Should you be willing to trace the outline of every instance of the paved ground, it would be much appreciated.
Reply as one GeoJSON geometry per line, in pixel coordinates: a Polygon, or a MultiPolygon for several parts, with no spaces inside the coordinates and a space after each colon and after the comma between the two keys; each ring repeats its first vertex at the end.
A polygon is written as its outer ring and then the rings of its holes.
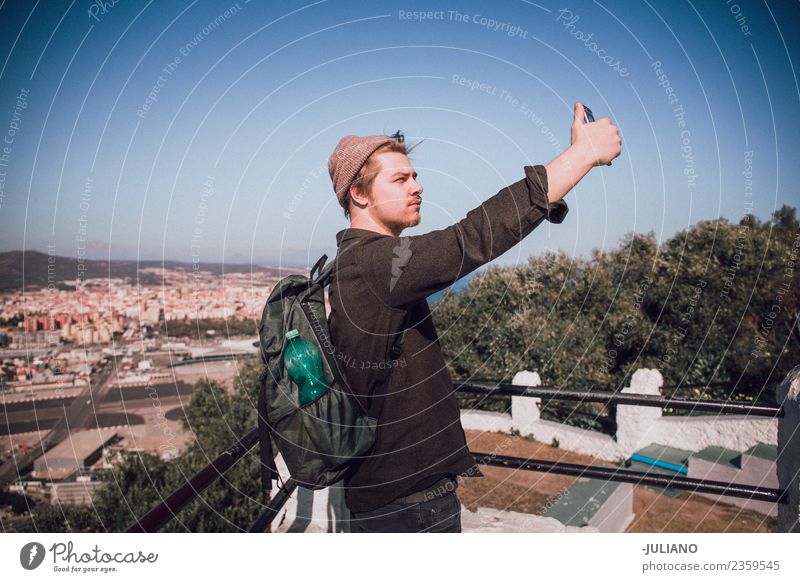
{"type": "Polygon", "coordinates": [[[192,384],[202,379],[213,380],[221,384],[225,384],[229,390],[233,385],[233,381],[236,375],[237,365],[235,361],[220,361],[212,362],[200,363],[182,366],[177,366],[172,369],[177,379],[192,384]]]}

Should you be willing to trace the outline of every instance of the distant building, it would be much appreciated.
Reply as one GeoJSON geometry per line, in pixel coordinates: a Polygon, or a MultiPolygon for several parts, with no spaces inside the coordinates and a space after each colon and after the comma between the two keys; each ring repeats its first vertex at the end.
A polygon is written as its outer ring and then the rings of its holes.
{"type": "Polygon", "coordinates": [[[101,459],[105,447],[115,440],[117,433],[115,429],[90,429],[74,432],[64,441],[34,461],[34,470],[32,476],[35,478],[55,481],[68,479],[79,470],[89,467],[101,459]]]}
{"type": "Polygon", "coordinates": [[[102,483],[99,481],[83,480],[79,479],[73,482],[66,482],[52,483],[50,489],[51,496],[50,501],[52,505],[89,505],[92,501],[92,494],[102,483]]]}
{"type": "Polygon", "coordinates": [[[158,323],[163,317],[163,313],[159,307],[153,306],[145,310],[140,319],[142,325],[154,325],[158,323]]]}
{"type": "Polygon", "coordinates": [[[33,348],[42,348],[60,344],[61,331],[24,331],[15,333],[14,338],[14,345],[20,348],[32,349],[33,348]]]}

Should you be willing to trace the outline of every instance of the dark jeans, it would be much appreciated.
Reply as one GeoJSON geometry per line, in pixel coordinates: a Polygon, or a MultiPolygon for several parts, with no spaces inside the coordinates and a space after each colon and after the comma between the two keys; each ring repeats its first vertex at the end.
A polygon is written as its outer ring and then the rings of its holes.
{"type": "Polygon", "coordinates": [[[371,511],[351,514],[350,529],[351,533],[407,533],[416,532],[439,533],[461,533],[461,505],[455,491],[420,503],[406,504],[393,502],[371,511]]]}

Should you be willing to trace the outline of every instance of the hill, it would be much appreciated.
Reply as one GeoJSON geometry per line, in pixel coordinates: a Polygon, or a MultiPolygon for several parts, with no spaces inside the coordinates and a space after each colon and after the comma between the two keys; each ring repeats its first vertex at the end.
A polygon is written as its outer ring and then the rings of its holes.
{"type": "MultiPolygon", "coordinates": [[[[62,288],[66,286],[65,282],[73,281],[81,277],[85,279],[98,278],[118,278],[138,281],[146,285],[162,283],[162,277],[157,273],[146,271],[150,269],[164,269],[181,272],[192,272],[196,267],[191,263],[175,261],[146,260],[142,261],[130,260],[79,260],[74,258],[51,255],[37,251],[12,251],[0,253],[0,293],[22,289],[24,276],[25,291],[32,291],[52,285],[62,288]]],[[[215,275],[226,273],[256,273],[279,277],[298,271],[298,269],[245,264],[219,263],[199,263],[199,270],[215,275]]]]}

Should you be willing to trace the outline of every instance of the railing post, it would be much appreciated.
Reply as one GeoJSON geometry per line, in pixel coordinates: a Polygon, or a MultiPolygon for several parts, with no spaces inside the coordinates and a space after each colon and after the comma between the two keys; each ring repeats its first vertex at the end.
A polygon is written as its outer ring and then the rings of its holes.
{"type": "Polygon", "coordinates": [[[779,484],[779,488],[786,492],[786,502],[778,504],[778,516],[777,531],[788,533],[800,533],[800,376],[800,366],[796,366],[788,374],[777,390],[777,403],[783,406],[784,415],[778,419],[777,471],[779,484]]]}
{"type": "MultiPolygon", "coordinates": [[[[625,454],[629,455],[642,446],[650,444],[648,433],[653,425],[663,416],[660,408],[621,404],[617,406],[616,415],[617,428],[616,437],[618,445],[625,454]]],[[[632,376],[630,386],[622,389],[622,393],[629,394],[641,394],[661,396],[660,389],[663,385],[663,377],[657,369],[637,369],[632,376]]]]}
{"type": "MultiPolygon", "coordinates": [[[[535,423],[540,420],[540,410],[541,398],[522,396],[511,396],[512,404],[511,410],[512,422],[512,426],[520,432],[524,436],[531,434],[535,423]]],[[[537,372],[521,371],[514,376],[511,383],[515,385],[529,387],[538,387],[542,385],[541,378],[537,372]]]]}

